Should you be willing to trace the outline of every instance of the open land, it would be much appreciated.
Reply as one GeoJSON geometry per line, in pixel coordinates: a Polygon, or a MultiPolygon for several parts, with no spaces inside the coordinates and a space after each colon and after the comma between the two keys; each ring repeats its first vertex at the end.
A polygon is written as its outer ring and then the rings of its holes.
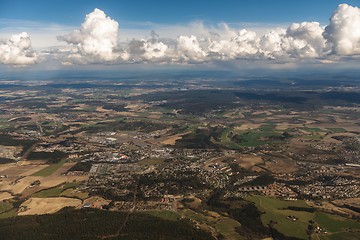
{"type": "MultiPolygon", "coordinates": [[[[360,239],[360,233],[360,83],[349,80],[282,80],[277,84],[262,86],[263,79],[244,80],[190,79],[161,81],[152,79],[135,79],[128,80],[88,80],[84,81],[50,80],[34,81],[2,80],[2,84],[12,86],[0,89],[0,109],[2,113],[0,121],[0,231],[6,239],[34,239],[33,232],[41,233],[42,239],[49,239],[49,224],[60,225],[67,239],[85,239],[85,231],[95,239],[120,239],[125,235],[132,239],[140,239],[147,231],[155,239],[176,239],[177,233],[185,239],[317,239],[360,239]],[[86,218],[89,228],[80,223],[86,218]],[[113,224],[114,217],[122,224],[113,224]]],[[[55,235],[61,230],[51,228],[55,235]]]]}
{"type": "Polygon", "coordinates": [[[31,198],[26,201],[20,206],[20,210],[18,214],[19,216],[26,215],[34,215],[51,214],[56,212],[65,207],[77,207],[81,205],[82,201],[77,199],[71,198],[57,198],[53,197],[55,198],[31,198]]]}

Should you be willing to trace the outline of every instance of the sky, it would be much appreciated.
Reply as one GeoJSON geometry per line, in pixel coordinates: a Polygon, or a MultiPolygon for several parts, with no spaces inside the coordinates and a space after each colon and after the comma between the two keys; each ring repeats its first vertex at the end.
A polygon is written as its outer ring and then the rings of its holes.
{"type": "Polygon", "coordinates": [[[36,71],[40,69],[67,69],[79,66],[90,69],[127,68],[146,65],[146,68],[169,66],[212,68],[251,69],[263,68],[272,69],[308,69],[325,68],[354,69],[358,67],[360,51],[360,1],[314,0],[293,1],[285,0],[271,1],[267,0],[249,1],[230,0],[216,1],[195,0],[170,1],[160,0],[156,1],[106,0],[56,0],[46,1],[34,0],[30,1],[0,0],[0,69],[7,71],[22,71],[26,68],[36,71]]]}
{"type": "MultiPolygon", "coordinates": [[[[158,0],[154,1],[142,0],[54,0],[47,1],[45,0],[25,0],[21,1],[17,0],[0,0],[0,14],[1,18],[10,19],[21,19],[25,20],[50,22],[67,25],[77,25],[82,22],[84,16],[95,8],[99,8],[105,12],[110,16],[120,22],[148,22],[168,24],[174,24],[185,23],[197,20],[201,20],[213,22],[223,22],[234,23],[238,22],[261,23],[283,23],[305,21],[318,21],[322,23],[327,23],[331,12],[340,4],[345,1],[330,0],[304,0],[300,1],[278,0],[271,1],[267,0],[248,1],[234,0],[213,1],[205,0],[186,0],[178,1],[158,0]]],[[[349,5],[356,5],[360,1],[346,1],[349,5]]]]}

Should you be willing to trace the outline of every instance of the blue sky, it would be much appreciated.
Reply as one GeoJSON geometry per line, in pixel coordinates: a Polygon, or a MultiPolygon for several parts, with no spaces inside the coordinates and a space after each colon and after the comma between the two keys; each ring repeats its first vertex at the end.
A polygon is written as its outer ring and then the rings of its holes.
{"type": "Polygon", "coordinates": [[[14,67],[25,67],[35,69],[54,69],[75,68],[79,66],[93,68],[124,68],[143,65],[149,68],[167,66],[174,67],[179,66],[193,68],[199,67],[209,69],[217,68],[248,69],[303,69],[336,68],[342,69],[357,68],[360,57],[360,2],[353,0],[344,1],[330,0],[304,0],[300,1],[280,0],[237,1],[233,0],[212,1],[198,0],[167,1],[163,0],[154,1],[114,0],[0,0],[0,70],[14,67]]]}
{"type": "Polygon", "coordinates": [[[351,5],[357,5],[359,1],[316,0],[304,0],[300,1],[284,0],[262,0],[252,1],[230,0],[215,1],[203,0],[183,0],[179,1],[159,0],[155,1],[143,0],[40,0],[0,0],[0,18],[13,19],[54,22],[60,24],[73,25],[81,23],[84,15],[90,12],[95,8],[99,8],[103,10],[110,16],[120,22],[149,22],[171,24],[189,22],[196,20],[202,20],[212,22],[245,22],[260,23],[269,22],[274,23],[308,21],[318,21],[322,23],[326,23],[332,11],[341,3],[347,3],[351,5]]]}

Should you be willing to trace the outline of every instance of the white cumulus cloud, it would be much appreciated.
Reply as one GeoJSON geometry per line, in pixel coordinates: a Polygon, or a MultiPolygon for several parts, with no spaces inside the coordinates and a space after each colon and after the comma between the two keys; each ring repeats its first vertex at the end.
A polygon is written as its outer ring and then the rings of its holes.
{"type": "Polygon", "coordinates": [[[118,44],[119,26],[117,22],[109,17],[101,10],[97,9],[87,15],[80,28],[67,35],[58,37],[58,39],[73,45],[76,47],[69,56],[69,60],[81,63],[94,62],[108,62],[117,60],[121,58],[126,58],[126,54],[122,53],[118,48],[118,44]]]}
{"type": "Polygon", "coordinates": [[[196,36],[192,35],[190,36],[179,36],[177,39],[177,48],[176,46],[178,56],[181,62],[182,61],[201,61],[205,60],[207,53],[201,48],[200,43],[196,36]]]}
{"type": "Polygon", "coordinates": [[[241,29],[238,33],[232,32],[234,33],[230,34],[230,38],[218,40],[219,41],[213,41],[209,47],[211,54],[215,56],[219,56],[221,60],[234,59],[241,57],[245,57],[252,56],[257,54],[259,50],[259,39],[257,35],[254,31],[250,31],[245,29],[241,29]]]}
{"type": "Polygon", "coordinates": [[[284,45],[285,50],[292,56],[297,57],[321,57],[326,49],[326,42],[323,36],[324,28],[320,26],[319,22],[303,22],[301,23],[294,23],[289,26],[286,32],[287,39],[284,45]]]}
{"type": "Polygon", "coordinates": [[[169,48],[166,44],[153,38],[154,39],[148,40],[143,39],[139,40],[132,40],[128,45],[129,60],[136,61],[157,61],[166,57],[168,53],[167,52],[169,48]]]}
{"type": "Polygon", "coordinates": [[[283,56],[284,54],[282,47],[282,42],[284,38],[286,33],[284,29],[275,29],[277,30],[273,30],[268,33],[267,33],[260,38],[260,47],[259,51],[263,54],[265,58],[275,59],[283,56]]]}
{"type": "Polygon", "coordinates": [[[31,45],[31,41],[29,35],[25,32],[16,35],[12,35],[11,38],[5,41],[0,41],[0,63],[4,64],[13,65],[29,65],[37,63],[39,60],[39,56],[32,50],[31,45]]]}
{"type": "Polygon", "coordinates": [[[144,58],[147,59],[161,58],[165,56],[167,49],[168,51],[168,46],[162,42],[150,42],[146,41],[145,43],[144,41],[144,47],[143,47],[145,52],[144,54],[144,58]]]}
{"type": "Polygon", "coordinates": [[[282,62],[292,62],[305,60],[323,62],[334,57],[360,54],[360,9],[341,3],[332,15],[328,26],[322,26],[317,22],[310,22],[292,23],[287,28],[281,27],[276,28],[272,27],[266,30],[259,31],[248,29],[235,28],[223,23],[216,26],[205,26],[201,21],[185,26],[172,26],[164,27],[167,33],[171,31],[171,35],[160,36],[153,31],[150,37],[141,37],[135,38],[123,37],[120,45],[119,24],[108,16],[102,11],[97,9],[87,15],[80,28],[67,35],[60,36],[59,40],[67,42],[69,46],[58,52],[63,63],[68,64],[136,62],[177,63],[197,63],[213,61],[228,61],[245,59],[266,61],[271,60],[282,62]],[[174,30],[178,35],[174,36],[174,30]]]}
{"type": "Polygon", "coordinates": [[[333,53],[340,55],[356,55],[360,54],[360,8],[351,6],[346,4],[340,4],[337,9],[332,15],[330,19],[330,23],[325,29],[324,36],[332,46],[333,53]]]}

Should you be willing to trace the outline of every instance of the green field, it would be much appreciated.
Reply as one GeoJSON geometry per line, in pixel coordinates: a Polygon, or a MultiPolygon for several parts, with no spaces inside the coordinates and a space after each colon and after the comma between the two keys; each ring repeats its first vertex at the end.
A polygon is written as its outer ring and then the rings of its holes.
{"type": "Polygon", "coordinates": [[[235,231],[237,227],[240,227],[241,225],[240,223],[234,220],[229,218],[230,219],[224,219],[217,222],[215,226],[217,231],[225,237],[225,239],[232,240],[242,240],[245,239],[241,236],[235,231]]]}
{"type": "Polygon", "coordinates": [[[172,211],[146,211],[143,213],[153,216],[166,220],[174,221],[179,220],[181,216],[177,213],[172,211]]]}
{"type": "Polygon", "coordinates": [[[91,112],[96,112],[96,107],[94,106],[89,106],[84,108],[80,111],[91,112]]]}
{"type": "Polygon", "coordinates": [[[39,176],[46,177],[51,175],[55,172],[66,163],[66,161],[68,160],[64,159],[59,162],[55,164],[53,164],[31,175],[34,176],[39,176]]]}
{"type": "Polygon", "coordinates": [[[322,213],[316,213],[315,217],[315,221],[320,225],[326,230],[329,232],[337,232],[342,231],[346,228],[360,229],[360,223],[357,222],[352,220],[349,220],[343,217],[339,216],[322,213]]]}
{"type": "Polygon", "coordinates": [[[55,188],[54,188],[43,190],[32,195],[32,197],[41,198],[55,197],[59,197],[61,193],[64,190],[62,189],[57,187],[55,188]]]}
{"type": "Polygon", "coordinates": [[[221,144],[228,148],[233,149],[239,149],[240,147],[240,146],[232,141],[229,137],[230,136],[228,136],[231,131],[231,129],[229,128],[225,130],[224,130],[221,135],[220,140],[221,140],[221,144]]]}
{"type": "Polygon", "coordinates": [[[214,224],[214,220],[213,219],[202,214],[189,209],[187,209],[180,212],[180,214],[184,217],[188,218],[197,222],[204,223],[210,225],[214,224]]]}
{"type": "Polygon", "coordinates": [[[8,211],[13,208],[13,205],[11,203],[7,202],[0,202],[0,214],[8,211]]]}
{"type": "Polygon", "coordinates": [[[236,228],[241,226],[241,224],[235,220],[227,217],[221,217],[217,219],[202,213],[199,213],[189,209],[187,209],[180,212],[182,216],[190,219],[199,223],[203,223],[216,229],[216,231],[225,237],[225,239],[230,240],[243,240],[244,238],[236,232],[236,228]]]}
{"type": "Polygon", "coordinates": [[[342,232],[340,233],[331,234],[321,235],[317,236],[322,240],[359,240],[360,238],[360,234],[359,232],[357,233],[342,232]]]}
{"type": "Polygon", "coordinates": [[[281,133],[274,130],[275,125],[262,125],[262,126],[256,129],[241,131],[235,136],[233,140],[240,146],[245,147],[255,147],[263,145],[269,142],[269,141],[263,139],[271,138],[271,142],[273,143],[280,142],[280,140],[276,140],[276,138],[281,136],[281,133]]]}
{"type": "Polygon", "coordinates": [[[313,219],[314,213],[307,212],[303,211],[298,211],[288,210],[285,208],[292,207],[299,207],[310,208],[304,201],[288,201],[262,196],[252,196],[247,199],[255,203],[258,209],[264,213],[261,217],[262,222],[265,226],[271,223],[275,223],[274,228],[284,235],[294,237],[301,239],[309,239],[306,233],[308,226],[308,222],[313,219]],[[298,220],[294,221],[287,219],[287,216],[295,216],[298,220]]]}
{"type": "Polygon", "coordinates": [[[356,221],[347,219],[340,216],[316,212],[313,213],[305,211],[297,211],[286,209],[289,207],[310,208],[304,201],[286,201],[274,198],[271,198],[263,196],[253,196],[246,199],[253,202],[254,202],[259,210],[265,213],[261,217],[263,224],[266,225],[273,223],[274,228],[284,235],[294,237],[301,239],[309,239],[306,233],[310,220],[314,221],[329,233],[317,235],[318,238],[326,240],[345,239],[351,240],[360,239],[360,223],[356,221]],[[287,219],[287,216],[294,216],[298,219],[294,221],[287,219]]]}
{"type": "Polygon", "coordinates": [[[341,133],[348,132],[343,128],[327,128],[327,130],[329,130],[334,133],[341,133]]]}
{"type": "Polygon", "coordinates": [[[7,118],[1,118],[0,116],[0,123],[7,122],[8,122],[9,119],[7,118]]]}
{"type": "MultiPolygon", "coordinates": [[[[48,189],[43,190],[36,193],[32,195],[32,197],[43,198],[53,197],[66,196],[61,193],[64,193],[65,191],[73,189],[74,187],[78,185],[78,183],[67,183],[61,186],[48,189]]],[[[73,197],[75,197],[74,195],[73,197]]]]}
{"type": "Polygon", "coordinates": [[[301,137],[305,139],[317,140],[321,140],[323,137],[323,136],[318,134],[315,134],[311,135],[306,135],[301,137]]]}
{"type": "Polygon", "coordinates": [[[0,219],[3,219],[15,217],[17,213],[17,209],[13,208],[15,209],[12,209],[8,211],[4,212],[0,214],[0,219]]]}
{"type": "Polygon", "coordinates": [[[308,132],[314,133],[315,132],[327,132],[319,128],[310,128],[306,127],[302,129],[308,132]]]}
{"type": "Polygon", "coordinates": [[[75,191],[74,193],[74,188],[69,188],[67,189],[62,192],[61,192],[60,196],[72,198],[78,198],[83,200],[89,197],[89,194],[85,192],[77,192],[75,191]]]}
{"type": "Polygon", "coordinates": [[[0,202],[0,219],[3,219],[12,217],[16,216],[17,211],[14,207],[12,203],[3,201],[4,202],[0,202]]]}

